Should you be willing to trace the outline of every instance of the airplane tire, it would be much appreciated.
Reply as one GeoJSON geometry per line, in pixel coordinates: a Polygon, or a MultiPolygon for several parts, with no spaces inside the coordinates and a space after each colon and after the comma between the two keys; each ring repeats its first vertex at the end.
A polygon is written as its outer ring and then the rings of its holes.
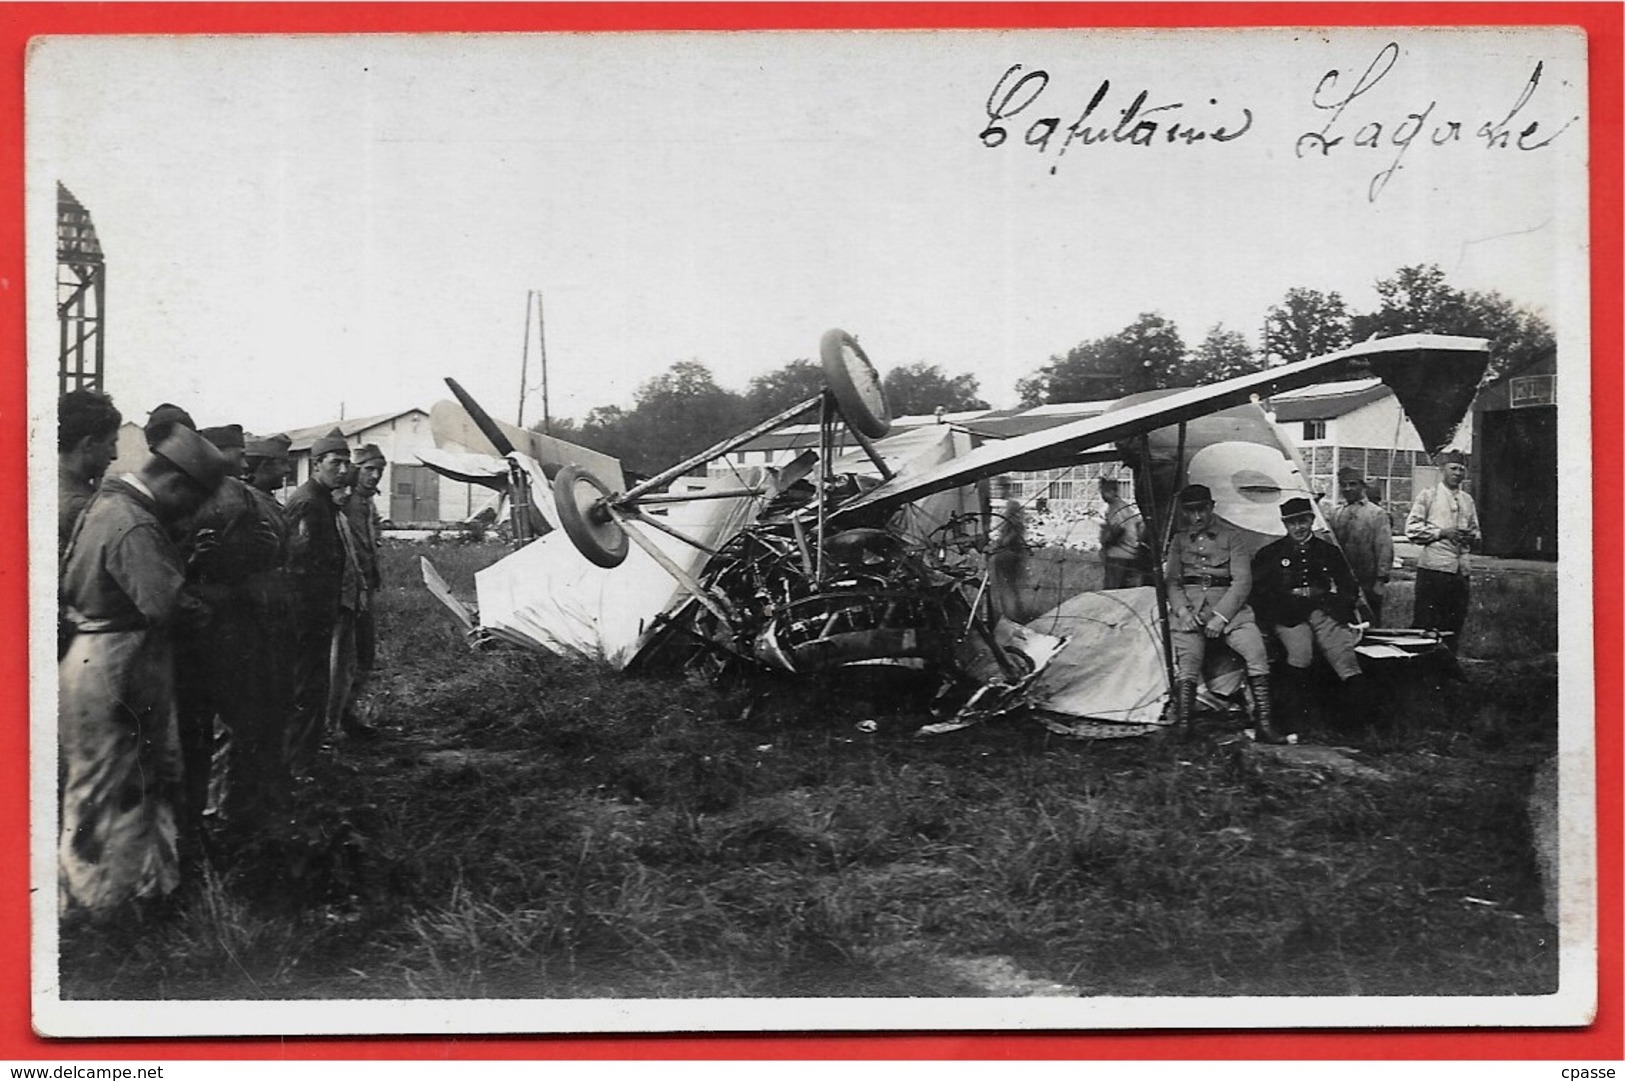
{"type": "Polygon", "coordinates": [[[826,384],[833,395],[841,415],[850,427],[870,439],[880,439],[890,431],[891,417],[881,380],[863,350],[850,335],[839,329],[831,329],[823,335],[820,348],[821,363],[826,384]]]}
{"type": "Polygon", "coordinates": [[[594,511],[611,493],[605,484],[587,470],[573,464],[560,467],[553,481],[552,488],[561,524],[566,534],[579,552],[593,564],[608,569],[620,565],[628,554],[629,540],[618,522],[594,511]]]}

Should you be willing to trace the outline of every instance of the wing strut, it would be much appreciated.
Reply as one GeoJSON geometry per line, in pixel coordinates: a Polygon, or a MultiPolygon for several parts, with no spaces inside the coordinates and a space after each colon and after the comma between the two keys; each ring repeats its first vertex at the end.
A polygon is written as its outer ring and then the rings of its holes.
{"type": "MultiPolygon", "coordinates": [[[[1150,528],[1152,536],[1161,539],[1153,555],[1151,569],[1152,583],[1155,590],[1164,655],[1164,667],[1168,685],[1169,705],[1173,704],[1177,691],[1164,563],[1166,549],[1171,538],[1172,513],[1167,531],[1158,518],[1150,452],[1150,432],[1140,434],[1141,471],[1150,490],[1150,528]]],[[[1179,452],[1175,473],[1176,480],[1183,468],[1184,425],[1181,423],[1179,452]]],[[[1146,509],[1142,503],[1142,515],[1146,509]]]]}

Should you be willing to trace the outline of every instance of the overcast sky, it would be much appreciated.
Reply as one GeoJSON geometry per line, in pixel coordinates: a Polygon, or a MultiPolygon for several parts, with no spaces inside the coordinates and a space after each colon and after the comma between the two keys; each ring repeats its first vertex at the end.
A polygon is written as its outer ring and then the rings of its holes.
{"type": "Polygon", "coordinates": [[[825,328],[852,331],[881,369],[922,360],[976,375],[988,400],[1012,405],[1014,381],[1079,341],[1111,333],[1153,309],[1174,320],[1192,347],[1218,322],[1257,338],[1265,311],[1293,285],[1340,291],[1356,310],[1376,306],[1372,283],[1405,263],[1438,262],[1459,287],[1496,290],[1547,315],[1567,343],[1584,333],[1584,130],[1584,39],[1559,31],[1389,32],[1027,32],[223,38],[58,38],[36,43],[27,74],[32,370],[37,400],[55,400],[54,183],[62,180],[90,211],[108,259],[107,388],[132,420],[166,399],[189,407],[202,425],[236,421],[260,433],[434,403],[453,375],[501,417],[514,417],[529,289],[543,292],[552,414],[580,417],[597,404],[629,404],[638,384],[679,360],[699,359],[729,388],[815,350],[825,328]],[[1084,124],[1110,133],[1142,90],[1152,145],[1065,138],[1106,80],[1110,85],[1084,124]],[[984,132],[1012,67],[1010,105],[1003,145],[984,132]],[[1046,148],[1027,144],[1033,122],[1060,118],[1046,148]],[[1167,141],[1171,125],[1234,138],[1167,141]],[[1509,146],[1486,146],[1484,124],[1502,124],[1509,146]]]}

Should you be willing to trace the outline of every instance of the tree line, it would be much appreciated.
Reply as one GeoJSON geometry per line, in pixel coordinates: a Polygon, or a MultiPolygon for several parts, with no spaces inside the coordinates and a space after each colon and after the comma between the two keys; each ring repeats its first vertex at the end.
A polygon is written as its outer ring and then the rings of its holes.
{"type": "MultiPolygon", "coordinates": [[[[1496,292],[1464,291],[1451,286],[1437,264],[1406,266],[1376,283],[1377,309],[1354,313],[1338,293],[1294,287],[1265,315],[1263,351],[1255,350],[1243,332],[1215,324],[1193,350],[1187,347],[1175,323],[1156,311],[1143,313],[1117,333],[1082,342],[1016,381],[1015,390],[1023,406],[1112,399],[1144,391],[1202,384],[1331,352],[1371,338],[1418,332],[1480,336],[1491,340],[1490,379],[1556,347],[1552,331],[1544,320],[1496,292]]],[[[612,405],[595,407],[580,421],[555,419],[551,433],[618,457],[632,471],[652,473],[700,451],[728,433],[737,432],[822,391],[822,371],[816,360],[799,358],[752,379],[743,394],[719,386],[700,360],[683,360],[639,386],[630,409],[612,405]]],[[[976,375],[948,375],[938,364],[920,361],[888,370],[882,380],[894,416],[987,408],[976,375]]]]}

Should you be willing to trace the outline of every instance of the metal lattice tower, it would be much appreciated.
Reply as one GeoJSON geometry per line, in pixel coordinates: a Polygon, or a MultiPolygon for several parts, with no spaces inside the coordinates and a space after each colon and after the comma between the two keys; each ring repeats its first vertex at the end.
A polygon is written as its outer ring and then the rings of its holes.
{"type": "Polygon", "coordinates": [[[58,198],[57,298],[59,327],[59,394],[78,389],[102,390],[103,383],[106,264],[89,213],[60,181],[57,186],[58,198]]]}

